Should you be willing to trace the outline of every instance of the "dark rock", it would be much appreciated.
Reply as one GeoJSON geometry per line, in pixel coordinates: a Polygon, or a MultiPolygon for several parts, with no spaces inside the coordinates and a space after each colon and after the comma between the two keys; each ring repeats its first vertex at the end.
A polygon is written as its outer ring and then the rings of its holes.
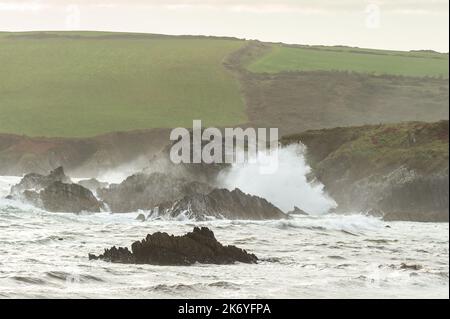
{"type": "Polygon", "coordinates": [[[309,214],[304,211],[296,206],[293,207],[295,208],[291,211],[286,214],[289,215],[303,215],[308,216],[309,214]]]}
{"type": "Polygon", "coordinates": [[[131,252],[128,248],[114,247],[105,250],[104,254],[97,256],[89,253],[89,259],[94,261],[98,259],[116,263],[130,263],[143,264],[166,265],[190,265],[195,263],[212,264],[231,264],[236,262],[249,263],[256,263],[258,259],[256,256],[234,246],[224,246],[216,240],[214,234],[210,229],[203,227],[202,228],[195,227],[194,231],[182,236],[175,236],[159,232],[153,234],[149,234],[144,240],[134,242],[131,247],[131,252]]]}
{"type": "Polygon", "coordinates": [[[77,183],[78,184],[92,191],[93,192],[97,192],[98,189],[108,187],[109,184],[105,182],[101,182],[94,178],[90,178],[92,179],[82,180],[77,183]]]}
{"type": "Polygon", "coordinates": [[[403,263],[400,265],[400,269],[411,270],[417,270],[415,271],[422,269],[423,267],[421,265],[417,264],[412,264],[410,265],[403,263]]]}
{"type": "Polygon", "coordinates": [[[58,167],[49,173],[49,175],[43,175],[32,173],[25,175],[19,183],[20,184],[14,185],[11,189],[11,194],[16,195],[26,190],[31,190],[38,191],[46,187],[55,182],[60,182],[68,184],[72,183],[69,177],[65,175],[63,167],[58,167]]]}
{"type": "Polygon", "coordinates": [[[140,210],[149,210],[162,203],[182,198],[187,195],[197,193],[207,193],[211,191],[212,187],[202,182],[192,181],[182,178],[177,178],[167,174],[159,173],[155,173],[149,174],[141,173],[130,176],[120,184],[112,184],[107,188],[99,189],[97,192],[98,196],[109,206],[112,212],[120,213],[123,212],[132,212],[140,210]]]}
{"type": "Polygon", "coordinates": [[[181,215],[198,220],[204,220],[210,217],[229,219],[260,220],[271,219],[280,219],[288,217],[282,211],[266,200],[262,198],[243,193],[241,190],[237,189],[230,191],[226,189],[215,189],[208,194],[198,194],[189,195],[177,201],[165,203],[154,209],[151,213],[163,216],[169,216],[175,218],[181,215]]]}
{"type": "Polygon", "coordinates": [[[26,200],[39,207],[51,212],[70,212],[74,213],[85,212],[100,212],[103,207],[102,203],[98,201],[91,191],[77,184],[66,184],[58,181],[53,183],[38,193],[34,191],[27,190],[23,194],[26,200]]]}

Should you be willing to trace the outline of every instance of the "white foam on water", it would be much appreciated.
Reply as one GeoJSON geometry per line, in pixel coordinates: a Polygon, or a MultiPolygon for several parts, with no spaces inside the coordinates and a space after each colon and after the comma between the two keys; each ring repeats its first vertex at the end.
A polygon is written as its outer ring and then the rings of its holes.
{"type": "Polygon", "coordinates": [[[305,160],[305,147],[301,145],[290,145],[270,154],[269,161],[278,163],[278,168],[272,173],[266,174],[262,168],[264,164],[247,162],[245,164],[233,165],[231,169],[223,173],[219,177],[219,184],[223,187],[230,189],[239,188],[244,192],[264,198],[286,212],[290,211],[296,206],[310,214],[324,214],[336,206],[335,201],[328,196],[324,191],[324,185],[318,182],[312,183],[308,181],[307,176],[312,170],[305,160]]]}

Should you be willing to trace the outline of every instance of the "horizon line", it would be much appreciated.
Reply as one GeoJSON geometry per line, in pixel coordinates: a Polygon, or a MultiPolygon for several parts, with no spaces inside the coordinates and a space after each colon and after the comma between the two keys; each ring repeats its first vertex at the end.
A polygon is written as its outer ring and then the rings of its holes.
{"type": "Polygon", "coordinates": [[[352,45],[340,44],[327,45],[323,44],[290,43],[289,42],[273,41],[264,41],[259,39],[253,38],[241,38],[236,36],[224,35],[217,35],[195,34],[183,34],[155,33],[149,32],[137,31],[95,30],[79,29],[77,30],[18,30],[12,31],[4,30],[0,30],[0,33],[31,33],[62,32],[94,32],[113,33],[136,34],[154,35],[178,37],[205,37],[222,39],[225,38],[233,39],[243,41],[256,41],[264,43],[273,44],[295,45],[299,46],[322,47],[342,47],[366,50],[374,50],[398,52],[413,52],[428,51],[439,54],[448,55],[449,51],[445,52],[427,48],[419,49],[401,50],[388,48],[362,47],[352,45]]]}

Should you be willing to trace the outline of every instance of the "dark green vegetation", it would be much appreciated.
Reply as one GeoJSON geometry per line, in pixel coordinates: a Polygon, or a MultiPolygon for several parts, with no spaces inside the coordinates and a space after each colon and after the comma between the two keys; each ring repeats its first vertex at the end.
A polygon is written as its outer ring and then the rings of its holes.
{"type": "Polygon", "coordinates": [[[379,75],[394,75],[424,77],[423,76],[448,78],[448,73],[449,63],[448,54],[442,54],[431,52],[403,52],[347,48],[345,47],[306,47],[294,46],[274,45],[269,53],[262,57],[252,62],[248,65],[248,69],[253,72],[264,73],[278,73],[284,71],[349,71],[361,73],[367,73],[379,75]]]}
{"type": "Polygon", "coordinates": [[[243,46],[243,41],[229,39],[198,37],[175,37],[152,35],[91,32],[52,32],[48,33],[0,33],[0,132],[23,134],[35,136],[86,137],[113,131],[125,131],[137,129],[165,127],[192,127],[192,119],[202,119],[205,125],[228,126],[246,122],[244,103],[240,95],[238,83],[222,65],[222,61],[228,54],[243,46]]]}

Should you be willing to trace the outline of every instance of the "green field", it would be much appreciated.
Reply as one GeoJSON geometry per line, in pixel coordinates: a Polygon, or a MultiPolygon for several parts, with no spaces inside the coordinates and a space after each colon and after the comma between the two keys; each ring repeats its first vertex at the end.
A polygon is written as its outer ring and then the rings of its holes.
{"type": "Polygon", "coordinates": [[[444,54],[423,52],[406,52],[358,49],[335,47],[290,47],[278,45],[274,45],[269,53],[258,59],[248,64],[247,68],[252,72],[261,73],[278,73],[284,71],[314,71],[318,70],[331,71],[350,71],[362,73],[367,73],[379,75],[386,74],[420,77],[427,76],[448,78],[448,73],[449,63],[448,54],[444,54]]]}
{"type": "MultiPolygon", "coordinates": [[[[321,91],[322,83],[312,76],[307,79],[299,72],[296,78],[287,78],[282,74],[264,80],[260,75],[238,76],[226,68],[223,62],[229,62],[230,53],[238,53],[252,47],[253,42],[229,38],[100,32],[34,32],[16,33],[0,32],[0,133],[11,133],[32,136],[63,137],[87,137],[110,132],[154,128],[191,127],[193,119],[201,119],[204,126],[230,126],[248,122],[267,125],[286,126],[287,121],[292,126],[307,121],[314,122],[318,127],[329,126],[329,121],[337,122],[333,114],[344,114],[348,118],[360,102],[365,86],[335,102],[335,97],[345,91],[337,86],[335,91],[321,91]],[[325,117],[321,110],[331,100],[325,117]]],[[[409,76],[448,76],[448,55],[430,52],[403,52],[335,47],[307,47],[260,43],[259,50],[235,60],[235,66],[243,64],[254,73],[308,70],[340,70],[378,74],[399,74],[409,76]]],[[[379,120],[391,117],[398,119],[397,113],[418,115],[412,119],[430,120],[421,113],[440,115],[448,103],[448,81],[432,82],[417,78],[418,83],[395,87],[381,98],[385,106],[390,98],[397,104],[388,115],[374,107],[374,118],[379,120]],[[417,108],[413,103],[420,104],[420,113],[417,108]],[[422,105],[428,106],[422,113],[422,105]]],[[[369,89],[369,99],[393,84],[386,78],[374,79],[377,90],[369,89]]],[[[327,81],[331,83],[342,74],[329,72],[327,81]]],[[[356,110],[365,118],[368,112],[360,107],[356,110]]],[[[338,85],[348,85],[340,80],[338,85]]]]}
{"type": "Polygon", "coordinates": [[[108,132],[161,127],[192,127],[192,119],[202,119],[205,125],[232,125],[245,122],[244,102],[240,95],[238,82],[222,65],[223,59],[230,53],[242,46],[244,42],[236,40],[113,33],[85,32],[45,33],[0,33],[0,132],[42,136],[77,137],[91,136],[108,132]]]}

